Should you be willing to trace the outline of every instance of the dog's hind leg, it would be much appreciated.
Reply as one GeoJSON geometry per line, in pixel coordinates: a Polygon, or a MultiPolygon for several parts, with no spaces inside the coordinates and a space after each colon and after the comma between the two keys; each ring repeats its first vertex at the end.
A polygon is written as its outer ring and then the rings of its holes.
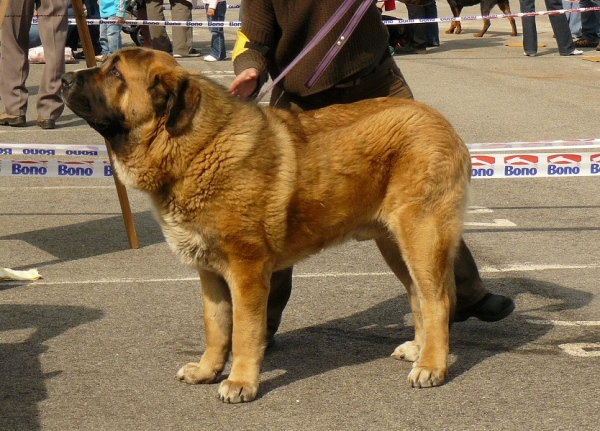
{"type": "Polygon", "coordinates": [[[209,271],[200,270],[203,298],[203,312],[207,347],[199,363],[188,363],[178,371],[177,378],[190,384],[205,383],[212,383],[216,381],[225,367],[231,347],[232,321],[232,305],[228,286],[222,277],[209,271]]]}
{"type": "Polygon", "coordinates": [[[409,292],[411,305],[415,318],[415,339],[414,346],[420,346],[420,351],[407,378],[413,387],[429,387],[442,385],[447,373],[447,359],[449,351],[449,329],[456,298],[453,268],[455,255],[462,225],[462,216],[458,214],[456,220],[452,218],[452,209],[440,206],[434,210],[423,208],[427,203],[406,208],[393,214],[388,226],[396,237],[400,250],[413,282],[409,292]]]}
{"type": "MultiPolygon", "coordinates": [[[[483,1],[481,4],[481,8],[480,8],[482,16],[489,16],[490,13],[493,6],[488,3],[490,2],[483,1]]],[[[474,35],[474,37],[482,37],[486,33],[489,28],[491,24],[490,19],[484,19],[483,22],[483,26],[480,32],[474,35]]]]}
{"type": "MultiPolygon", "coordinates": [[[[508,0],[507,1],[498,3],[498,6],[505,15],[510,15],[512,14],[510,8],[508,0]]],[[[518,32],[517,31],[516,22],[514,18],[513,17],[509,17],[508,19],[510,23],[511,27],[511,36],[517,36],[518,32]]]]}

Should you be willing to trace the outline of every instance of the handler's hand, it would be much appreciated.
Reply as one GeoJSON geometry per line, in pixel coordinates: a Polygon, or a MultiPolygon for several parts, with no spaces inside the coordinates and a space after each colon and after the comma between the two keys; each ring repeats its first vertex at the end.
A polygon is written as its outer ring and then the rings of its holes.
{"type": "Polygon", "coordinates": [[[229,92],[234,96],[238,96],[243,99],[246,99],[252,95],[256,91],[258,83],[259,73],[257,69],[253,68],[249,68],[240,73],[234,80],[231,84],[229,88],[229,92]]]}
{"type": "Polygon", "coordinates": [[[207,9],[207,16],[211,16],[211,17],[215,15],[215,10],[216,9],[211,8],[207,9]]]}

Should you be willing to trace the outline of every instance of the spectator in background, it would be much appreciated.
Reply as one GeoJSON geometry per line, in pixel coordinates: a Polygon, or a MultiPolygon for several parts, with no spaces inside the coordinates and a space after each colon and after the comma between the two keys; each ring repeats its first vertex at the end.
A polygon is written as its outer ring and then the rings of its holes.
{"type": "MultiPolygon", "coordinates": [[[[211,49],[210,54],[204,57],[204,60],[210,62],[225,60],[226,56],[226,51],[224,33],[223,27],[209,27],[209,30],[212,36],[211,39],[211,49]]],[[[225,20],[225,17],[227,6],[226,0],[203,0],[206,10],[207,19],[210,24],[214,21],[221,22],[225,20]]]]}
{"type": "MultiPolygon", "coordinates": [[[[143,46],[147,48],[152,48],[152,40],[149,28],[146,24],[139,27],[141,32],[143,42],[143,46]]],[[[137,20],[148,20],[148,16],[147,13],[145,0],[136,0],[137,4],[137,20]]]]}
{"type": "Polygon", "coordinates": [[[44,51],[45,63],[38,91],[36,124],[43,129],[54,129],[58,118],[63,114],[64,102],[62,98],[61,76],[65,71],[65,48],[68,24],[67,7],[67,0],[14,0],[8,2],[8,7],[1,32],[2,40],[0,67],[0,96],[6,109],[0,116],[0,126],[25,126],[27,122],[26,117],[29,93],[26,86],[29,70],[28,54],[29,50],[29,34],[35,7],[37,2],[38,26],[44,51]]]}
{"type": "MultiPolygon", "coordinates": [[[[554,33],[560,56],[581,55],[583,51],[576,49],[571,36],[571,32],[566,18],[564,14],[549,15],[550,23],[554,33]]],[[[535,20],[535,16],[523,16],[522,18],[524,55],[529,56],[536,56],[538,45],[537,38],[537,30],[535,20]]],[[[526,13],[535,12],[535,0],[520,0],[520,9],[521,13],[526,13]]],[[[544,0],[548,11],[562,9],[562,0],[544,0]]]]}
{"type": "MultiPolygon", "coordinates": [[[[84,55],[83,51],[76,52],[80,45],[80,39],[76,24],[73,25],[68,28],[66,46],[72,48],[74,59],[84,59],[84,55]]],[[[102,48],[100,44],[100,26],[96,24],[88,26],[91,40],[94,51],[94,55],[98,56],[102,54],[102,48]]],[[[100,19],[98,0],[83,0],[86,12],[86,17],[89,19],[100,19]]],[[[69,7],[69,18],[74,15],[71,7],[69,7]]]]}
{"type": "MultiPolygon", "coordinates": [[[[599,47],[600,39],[600,10],[595,11],[589,11],[581,13],[581,37],[573,41],[574,45],[579,48],[595,48],[600,51],[599,47]]],[[[579,3],[582,8],[600,7],[600,0],[580,0],[579,3]]]]}
{"type": "Polygon", "coordinates": [[[101,55],[96,56],[96,60],[102,62],[106,61],[107,57],[111,54],[122,48],[122,41],[121,32],[125,15],[125,0],[99,0],[100,12],[100,16],[102,20],[106,20],[111,22],[104,22],[100,24],[100,42],[102,49],[101,55]]]}
{"type": "MultiPolygon", "coordinates": [[[[174,58],[193,57],[199,57],[201,53],[192,47],[193,37],[192,27],[186,27],[174,26],[172,30],[173,40],[173,45],[164,26],[150,26],[150,32],[153,48],[167,52],[172,53],[174,58]]],[[[169,0],[171,11],[172,20],[177,21],[192,21],[192,7],[196,7],[196,0],[169,0]]],[[[165,21],[165,17],[163,9],[163,0],[146,0],[146,8],[148,19],[152,21],[165,21]]]]}
{"type": "MultiPolygon", "coordinates": [[[[420,23],[411,24],[411,33],[410,42],[399,49],[395,51],[400,54],[410,54],[425,53],[427,47],[436,47],[440,45],[439,36],[439,27],[437,22],[424,24],[420,23]]],[[[416,19],[437,18],[437,6],[435,1],[424,5],[410,4],[406,4],[409,19],[416,19]]]]}
{"type": "MultiPolygon", "coordinates": [[[[566,14],[571,34],[574,39],[578,39],[582,36],[581,25],[581,14],[578,12],[572,12],[567,14],[566,14]]],[[[567,10],[578,9],[580,8],[579,2],[570,0],[562,0],[563,9],[567,10]]]]}

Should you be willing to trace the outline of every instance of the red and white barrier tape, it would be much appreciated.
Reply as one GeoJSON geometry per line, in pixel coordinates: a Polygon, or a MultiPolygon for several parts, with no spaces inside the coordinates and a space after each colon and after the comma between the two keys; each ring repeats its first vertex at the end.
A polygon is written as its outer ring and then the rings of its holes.
{"type": "MultiPolygon", "coordinates": [[[[580,8],[566,9],[547,11],[520,13],[469,16],[417,19],[382,20],[385,25],[398,25],[429,23],[439,23],[457,21],[471,21],[475,20],[525,17],[587,12],[600,10],[600,7],[590,7],[586,8],[580,8]]],[[[225,21],[221,22],[217,21],[210,22],[206,21],[177,21],[167,20],[163,21],[141,20],[125,20],[123,24],[128,25],[169,26],[190,27],[226,27],[237,28],[241,27],[241,21],[225,21]]],[[[113,20],[93,19],[86,19],[87,25],[98,25],[104,23],[113,23],[113,20]]],[[[69,25],[76,25],[76,20],[73,18],[69,18],[69,25]]],[[[37,25],[37,18],[33,18],[32,23],[37,25]]]]}

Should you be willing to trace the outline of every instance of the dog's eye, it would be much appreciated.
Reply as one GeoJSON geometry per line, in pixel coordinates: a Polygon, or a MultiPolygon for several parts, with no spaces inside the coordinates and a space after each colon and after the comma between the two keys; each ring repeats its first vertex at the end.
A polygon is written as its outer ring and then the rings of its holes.
{"type": "Polygon", "coordinates": [[[121,77],[121,75],[116,66],[114,66],[110,69],[110,73],[115,76],[117,77],[121,77]]]}

